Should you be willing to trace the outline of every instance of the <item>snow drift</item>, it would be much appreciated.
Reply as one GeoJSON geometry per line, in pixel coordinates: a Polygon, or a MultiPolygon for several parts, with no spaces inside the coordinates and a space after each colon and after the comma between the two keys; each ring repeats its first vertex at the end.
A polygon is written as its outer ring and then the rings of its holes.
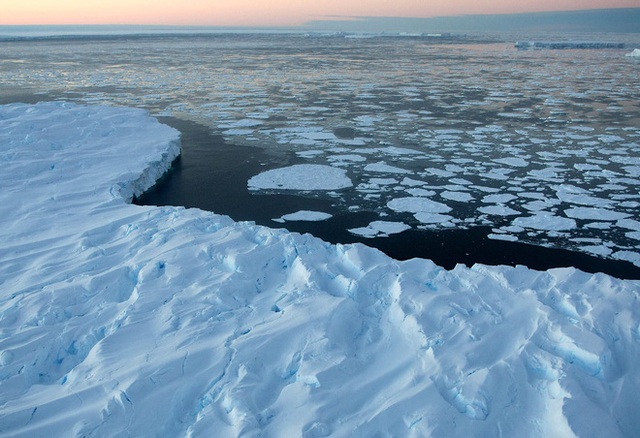
{"type": "Polygon", "coordinates": [[[46,103],[33,106],[18,104],[0,107],[0,221],[0,435],[5,436],[436,436],[633,436],[640,428],[637,405],[640,388],[640,327],[639,282],[618,280],[602,274],[591,275],[569,268],[538,272],[522,267],[459,266],[449,272],[426,260],[396,261],[363,245],[330,245],[312,237],[264,228],[195,209],[143,207],[126,204],[165,171],[179,151],[179,134],[139,110],[46,103]]]}

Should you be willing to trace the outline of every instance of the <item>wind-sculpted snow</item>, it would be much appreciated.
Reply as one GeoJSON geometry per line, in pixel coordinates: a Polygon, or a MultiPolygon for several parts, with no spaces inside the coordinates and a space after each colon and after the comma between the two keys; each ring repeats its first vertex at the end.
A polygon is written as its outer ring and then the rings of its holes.
{"type": "Polygon", "coordinates": [[[449,272],[426,260],[395,261],[363,245],[330,245],[312,237],[264,228],[195,209],[133,206],[124,202],[167,168],[178,150],[178,134],[137,110],[55,104],[0,106],[1,213],[0,294],[0,436],[435,436],[634,436],[640,428],[637,405],[640,382],[640,330],[639,281],[622,281],[602,274],[591,275],[569,268],[538,272],[522,267],[459,266],[449,272]]]}

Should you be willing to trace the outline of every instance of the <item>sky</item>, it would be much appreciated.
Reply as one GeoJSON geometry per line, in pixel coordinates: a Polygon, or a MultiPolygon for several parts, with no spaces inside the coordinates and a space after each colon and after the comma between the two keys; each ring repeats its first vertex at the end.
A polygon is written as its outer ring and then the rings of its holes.
{"type": "Polygon", "coordinates": [[[352,17],[397,17],[420,18],[482,14],[500,14],[609,8],[640,8],[640,0],[427,0],[206,0],[0,0],[0,25],[88,24],[195,25],[230,26],[298,26],[312,21],[333,20],[346,20],[352,17]]]}

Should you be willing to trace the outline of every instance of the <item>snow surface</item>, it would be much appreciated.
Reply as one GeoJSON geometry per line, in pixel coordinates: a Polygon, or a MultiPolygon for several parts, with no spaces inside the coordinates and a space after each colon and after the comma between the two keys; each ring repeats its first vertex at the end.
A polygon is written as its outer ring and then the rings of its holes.
{"type": "MultiPolygon", "coordinates": [[[[568,268],[539,272],[520,267],[459,266],[449,272],[421,258],[401,263],[363,245],[330,245],[312,237],[233,221],[226,217],[195,209],[133,206],[126,202],[153,184],[179,152],[179,134],[139,110],[46,103],[33,106],[18,104],[0,107],[0,285],[0,435],[15,437],[52,436],[442,436],[635,436],[640,428],[637,406],[640,389],[640,283],[568,268]]],[[[408,211],[433,212],[430,205],[408,211]]]]}

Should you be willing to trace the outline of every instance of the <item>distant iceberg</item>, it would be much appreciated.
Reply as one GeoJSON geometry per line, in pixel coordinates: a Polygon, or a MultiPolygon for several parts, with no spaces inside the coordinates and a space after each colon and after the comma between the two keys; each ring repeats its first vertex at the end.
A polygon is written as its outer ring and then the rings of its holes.
{"type": "Polygon", "coordinates": [[[640,58],[640,49],[636,48],[631,52],[626,54],[625,56],[628,57],[633,57],[640,58]]]}
{"type": "Polygon", "coordinates": [[[541,49],[550,49],[554,50],[561,49],[621,49],[625,47],[625,43],[613,42],[583,41],[518,41],[515,45],[516,48],[520,50],[541,49]]]}

